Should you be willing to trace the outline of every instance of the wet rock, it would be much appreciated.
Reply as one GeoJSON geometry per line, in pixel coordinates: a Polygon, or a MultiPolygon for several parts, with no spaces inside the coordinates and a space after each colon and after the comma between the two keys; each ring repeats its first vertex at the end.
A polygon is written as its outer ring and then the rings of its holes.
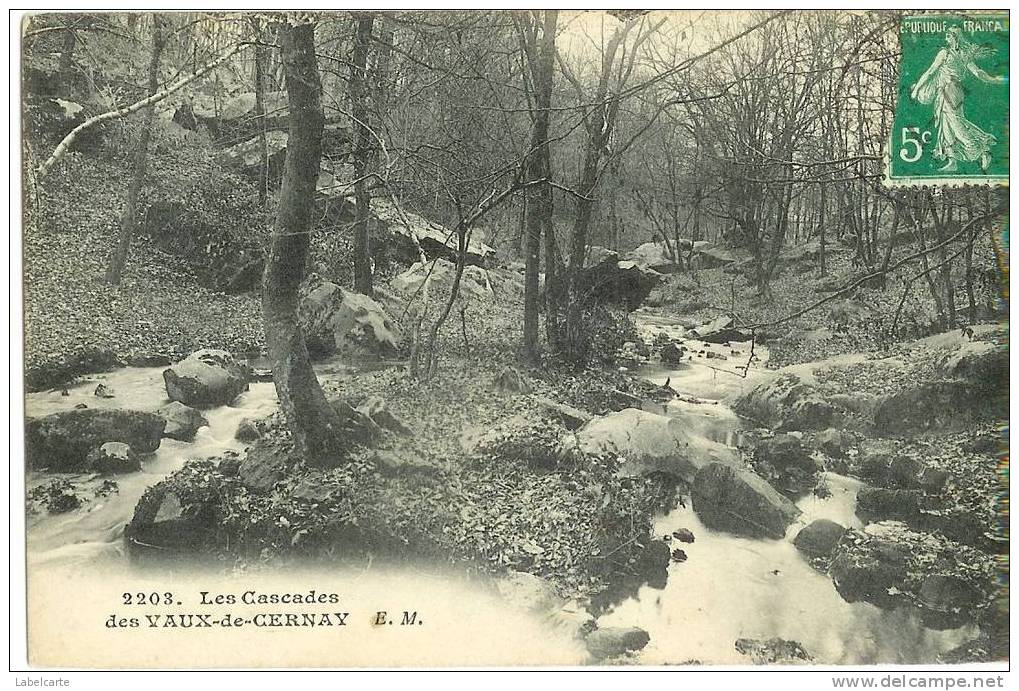
{"type": "Polygon", "coordinates": [[[25,437],[27,458],[30,468],[48,468],[54,471],[77,471],[87,467],[87,457],[90,451],[108,442],[122,442],[129,445],[138,454],[151,453],[159,447],[166,421],[154,413],[126,410],[97,408],[66,411],[28,420],[26,426],[25,437]]]}
{"type": "Polygon", "coordinates": [[[799,468],[812,472],[817,470],[816,463],[804,447],[800,439],[790,434],[780,434],[773,437],[764,439],[760,442],[755,450],[755,460],[760,463],[766,463],[776,469],[799,468]]]}
{"type": "Polygon", "coordinates": [[[28,508],[30,513],[34,512],[33,501],[44,507],[49,514],[62,514],[76,509],[81,506],[82,500],[76,493],[74,487],[68,479],[54,479],[45,484],[36,486],[27,492],[28,508]]]}
{"type": "Polygon", "coordinates": [[[389,477],[413,475],[435,475],[442,472],[442,468],[417,452],[410,449],[402,450],[380,450],[376,451],[373,459],[376,467],[382,475],[389,477]]]}
{"type": "Polygon", "coordinates": [[[679,563],[685,562],[689,558],[685,551],[679,548],[677,548],[671,551],[671,557],[672,561],[679,563]]]}
{"type": "Polygon", "coordinates": [[[530,394],[533,390],[533,386],[521,372],[515,368],[511,367],[506,367],[495,379],[493,382],[494,387],[500,392],[510,394],[530,394]]]}
{"type": "Polygon", "coordinates": [[[855,532],[856,540],[841,541],[829,570],[838,592],[846,602],[866,601],[884,608],[894,606],[901,600],[897,594],[904,585],[907,575],[907,553],[904,548],[894,543],[871,538],[866,538],[855,532]]]}
{"type": "Polygon", "coordinates": [[[399,435],[410,436],[412,432],[397,416],[392,413],[384,399],[373,395],[367,399],[355,409],[360,413],[368,417],[378,426],[399,435]]]}
{"type": "Polygon", "coordinates": [[[800,510],[758,475],[750,471],[712,462],[697,471],[692,490],[693,508],[707,527],[740,535],[781,539],[787,529],[800,514],[800,510]]]}
{"type": "Polygon", "coordinates": [[[797,497],[811,491],[817,484],[819,471],[823,469],[821,465],[813,459],[798,437],[790,434],[781,434],[774,437],[764,439],[759,442],[754,454],[754,470],[780,491],[790,497],[797,497]]]}
{"type": "Polygon", "coordinates": [[[772,429],[797,430],[812,430],[829,428],[834,418],[834,411],[831,405],[821,397],[813,386],[803,382],[796,374],[783,374],[761,384],[737,399],[734,405],[736,412],[772,429]]]}
{"type": "Polygon", "coordinates": [[[750,658],[753,664],[760,665],[787,664],[800,664],[814,660],[803,648],[799,643],[779,638],[766,639],[755,639],[741,638],[736,641],[734,646],[737,652],[750,658]]]}
{"type": "Polygon", "coordinates": [[[849,449],[853,446],[853,437],[845,431],[833,428],[829,428],[819,433],[814,439],[819,448],[826,454],[834,458],[846,458],[849,449]]]}
{"type": "Polygon", "coordinates": [[[324,358],[339,352],[369,353],[381,357],[392,357],[400,351],[401,336],[397,327],[383,307],[376,301],[365,295],[348,291],[331,282],[311,279],[302,287],[299,313],[301,326],[306,336],[309,352],[313,358],[324,358]]]}
{"type": "Polygon", "coordinates": [[[235,439],[244,442],[251,442],[256,441],[261,438],[261,433],[256,422],[246,418],[240,422],[235,433],[235,439]]]}
{"type": "Polygon", "coordinates": [[[567,429],[571,431],[575,431],[594,418],[591,414],[566,404],[557,402],[545,397],[536,397],[536,402],[544,409],[548,411],[555,417],[560,420],[567,429]]]}
{"type": "Polygon", "coordinates": [[[825,519],[819,519],[802,528],[793,541],[795,546],[807,556],[813,558],[825,557],[830,556],[847,529],[838,523],[825,519]]]}
{"type": "Polygon", "coordinates": [[[639,574],[649,574],[657,572],[666,568],[670,562],[671,554],[668,544],[662,540],[651,540],[644,546],[640,554],[636,567],[639,574]]]}
{"type": "Polygon", "coordinates": [[[165,437],[188,442],[193,441],[198,429],[209,424],[206,418],[197,410],[178,401],[174,401],[159,410],[158,414],[168,422],[163,433],[165,437]]]}
{"type": "Polygon", "coordinates": [[[984,593],[970,581],[957,575],[943,574],[932,574],[925,578],[917,594],[925,626],[940,630],[956,628],[964,624],[971,619],[973,609],[985,599],[984,593]]]}
{"type": "Polygon", "coordinates": [[[247,370],[228,352],[221,350],[203,349],[193,353],[185,359],[165,370],[163,376],[167,394],[171,401],[178,401],[193,408],[203,409],[229,404],[241,393],[248,389],[247,370]]]}
{"type": "Polygon", "coordinates": [[[610,627],[596,629],[588,634],[585,639],[585,644],[591,656],[596,660],[603,660],[618,657],[626,653],[643,649],[650,642],[650,635],[645,631],[637,627],[610,627]]]}
{"type": "Polygon", "coordinates": [[[681,346],[670,340],[660,348],[660,358],[662,362],[672,364],[677,364],[681,363],[685,354],[685,349],[681,346]]]}
{"type": "Polygon", "coordinates": [[[198,550],[214,530],[215,518],[210,505],[189,505],[164,482],[149,488],[136,505],[134,515],[125,530],[125,538],[134,557],[165,557],[177,552],[192,552],[198,550]]]}
{"type": "Polygon", "coordinates": [[[238,473],[241,483],[253,491],[263,493],[271,491],[277,483],[285,478],[287,469],[287,461],[281,456],[279,451],[268,445],[262,444],[250,448],[238,468],[238,473]]]}
{"type": "Polygon", "coordinates": [[[688,528],[681,528],[673,532],[672,536],[679,541],[683,543],[692,543],[696,540],[694,534],[688,528]]]}
{"type": "Polygon", "coordinates": [[[128,444],[120,442],[108,442],[89,452],[86,459],[87,466],[96,472],[102,474],[113,474],[131,472],[140,470],[141,464],[137,456],[128,444]]]}
{"type": "Polygon", "coordinates": [[[690,483],[699,470],[710,463],[736,467],[738,461],[733,450],[709,439],[695,435],[680,420],[631,408],[596,418],[576,432],[576,439],[580,449],[587,454],[614,453],[626,459],[617,472],[622,476],[645,476],[652,473],[664,473],[690,483]]]}
{"type": "Polygon", "coordinates": [[[94,396],[101,398],[110,399],[115,397],[115,392],[104,384],[100,383],[94,391],[94,396]]]}
{"type": "Polygon", "coordinates": [[[84,403],[79,403],[74,406],[74,409],[80,410],[87,409],[88,405],[84,403]]]}

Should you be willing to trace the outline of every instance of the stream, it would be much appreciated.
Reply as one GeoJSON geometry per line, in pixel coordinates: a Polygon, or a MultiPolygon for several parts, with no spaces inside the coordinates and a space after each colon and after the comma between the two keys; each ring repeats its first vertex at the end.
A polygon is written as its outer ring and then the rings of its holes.
{"type": "MultiPolygon", "coordinates": [[[[923,627],[916,612],[903,608],[888,612],[868,603],[846,603],[837,592],[830,578],[814,570],[791,542],[800,529],[817,519],[825,518],[858,530],[864,527],[854,510],[860,481],[829,472],[824,475],[832,496],[822,499],[811,494],[796,502],[803,513],[782,540],[748,539],[708,529],[700,522],[689,501],[656,520],[655,535],[669,535],[681,527],[692,531],[696,539],[691,544],[671,543],[687,552],[687,561],[669,565],[669,578],[663,590],[644,585],[635,597],[628,598],[599,618],[599,626],[639,626],[650,633],[650,644],[637,655],[641,664],[659,664],[697,661],[706,664],[746,664],[748,660],[734,649],[736,639],[783,639],[798,642],[817,662],[830,664],[933,663],[938,654],[954,648],[977,634],[974,626],[939,632],[923,627]]],[[[723,346],[703,344],[704,354],[678,367],[649,364],[635,372],[655,384],[671,386],[681,396],[664,407],[667,415],[680,417],[710,439],[732,446],[738,441],[742,420],[723,402],[755,385],[761,366],[767,359],[767,352],[758,345],[747,378],[729,373],[749,360],[749,342],[723,346]],[[707,351],[727,358],[706,358],[707,351]]],[[[682,336],[682,329],[653,318],[638,321],[645,333],[663,331],[672,337],[682,336]]]]}
{"type": "MultiPolygon", "coordinates": [[[[657,519],[655,535],[667,535],[682,527],[694,532],[694,544],[672,543],[687,552],[687,561],[671,564],[665,589],[642,586],[636,596],[618,603],[599,618],[599,626],[638,626],[649,632],[651,642],[634,660],[643,664],[698,662],[708,664],[745,664],[749,661],[734,650],[738,638],[767,639],[776,637],[797,642],[819,663],[927,663],[975,635],[975,627],[936,632],[922,627],[915,613],[905,609],[888,612],[866,603],[846,603],[838,594],[830,578],[812,569],[790,541],[800,528],[818,518],[828,518],[849,527],[863,528],[854,511],[857,480],[827,473],[831,496],[822,500],[810,494],[797,503],[803,515],[782,540],[754,540],[705,529],[688,503],[657,519]]],[[[254,383],[231,405],[203,411],[210,424],[200,429],[193,444],[164,438],[158,451],[145,462],[142,471],[117,476],[118,492],[87,501],[79,510],[57,515],[38,513],[28,516],[27,552],[30,571],[62,572],[71,579],[82,573],[124,573],[126,558],[122,535],[143,492],[192,458],[204,458],[245,448],[233,436],[242,419],[265,417],[278,407],[273,383],[254,383]]],[[[743,424],[724,401],[754,385],[768,354],[759,346],[745,378],[731,373],[749,359],[749,343],[705,347],[689,364],[643,366],[635,373],[657,384],[668,383],[680,395],[665,406],[664,414],[681,418],[707,438],[731,446],[737,445],[743,424]]],[[[127,368],[90,378],[62,395],[57,391],[27,394],[26,413],[33,417],[73,408],[76,404],[154,410],[166,404],[161,368],[127,368]],[[100,381],[115,392],[115,398],[101,399],[92,393],[100,381]]],[[[561,664],[578,664],[584,659],[575,642],[544,625],[535,624],[532,638],[547,641],[543,650],[561,664]]],[[[476,614],[498,622],[500,606],[474,585],[464,584],[462,592],[472,602],[482,603],[476,614]]],[[[681,336],[682,329],[664,320],[642,319],[643,330],[681,336]]],[[[411,592],[420,592],[423,584],[421,573],[386,574],[411,592]]],[[[63,475],[88,491],[100,487],[104,479],[93,475],[63,475]]],[[[29,488],[54,478],[53,474],[31,471],[26,479],[29,488]]],[[[494,647],[491,659],[502,659],[494,647]]]]}

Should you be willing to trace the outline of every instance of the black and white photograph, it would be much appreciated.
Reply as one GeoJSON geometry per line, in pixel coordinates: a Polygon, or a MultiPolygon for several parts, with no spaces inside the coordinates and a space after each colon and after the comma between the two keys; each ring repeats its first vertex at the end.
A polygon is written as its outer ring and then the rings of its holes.
{"type": "Polygon", "coordinates": [[[871,671],[911,665],[873,686],[911,686],[950,669],[971,688],[1003,688],[1009,659],[1008,415],[1009,11],[1006,9],[455,9],[140,9],[11,11],[12,174],[10,442],[12,602],[19,605],[20,680],[53,670],[460,669],[677,670],[699,688],[712,681],[694,670],[790,670],[813,685],[853,686],[871,671]]]}

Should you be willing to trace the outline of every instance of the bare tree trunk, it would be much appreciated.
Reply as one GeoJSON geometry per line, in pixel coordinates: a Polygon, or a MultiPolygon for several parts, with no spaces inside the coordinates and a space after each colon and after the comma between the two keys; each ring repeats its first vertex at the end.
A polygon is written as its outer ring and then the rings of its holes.
{"type": "Polygon", "coordinates": [[[266,133],[266,118],[264,98],[265,80],[266,51],[262,44],[264,37],[259,18],[252,19],[254,25],[256,46],[254,52],[255,111],[259,130],[259,204],[264,206],[267,200],[269,183],[268,172],[268,149],[266,133]]]}
{"type": "Polygon", "coordinates": [[[58,65],[58,72],[65,83],[70,84],[71,78],[71,73],[74,63],[74,51],[77,40],[76,30],[72,27],[74,22],[69,17],[64,19],[69,24],[64,33],[64,37],[58,65]]]}
{"type": "Polygon", "coordinates": [[[320,98],[321,87],[315,55],[314,26],[309,24],[290,26],[281,23],[279,31],[282,48],[290,115],[290,129],[278,211],[263,280],[263,309],[267,343],[277,394],[296,449],[311,466],[334,466],[341,461],[343,449],[342,421],[327,401],[314,372],[298,320],[299,288],[305,273],[310,240],[312,202],[315,193],[321,154],[324,119],[320,98]]]}
{"type": "MultiPolygon", "coordinates": [[[[531,71],[535,105],[534,120],[526,163],[528,182],[548,178],[550,165],[548,140],[557,15],[555,10],[546,10],[542,26],[540,44],[535,40],[528,48],[528,56],[532,58],[531,71]]],[[[546,182],[537,186],[534,197],[528,205],[525,239],[525,284],[523,341],[525,357],[534,364],[539,360],[539,291],[538,285],[542,227],[551,214],[551,186],[546,182]]]]}
{"type": "Polygon", "coordinates": [[[369,92],[367,74],[367,66],[375,15],[371,13],[362,13],[357,16],[353,49],[350,80],[351,111],[353,115],[354,138],[352,153],[353,172],[355,180],[355,210],[353,258],[354,291],[371,296],[373,292],[369,234],[370,200],[367,173],[371,150],[370,132],[367,122],[369,115],[369,92]]]}
{"type": "MultiPolygon", "coordinates": [[[[106,284],[119,285],[126,262],[137,221],[137,206],[147,167],[147,154],[155,112],[154,106],[150,106],[145,112],[132,166],[133,176],[129,186],[117,244],[110,258],[105,277],[106,284]]],[[[163,20],[158,14],[153,14],[153,27],[152,50],[148,72],[148,89],[150,95],[156,94],[159,86],[159,60],[165,45],[165,40],[163,20]]]]}

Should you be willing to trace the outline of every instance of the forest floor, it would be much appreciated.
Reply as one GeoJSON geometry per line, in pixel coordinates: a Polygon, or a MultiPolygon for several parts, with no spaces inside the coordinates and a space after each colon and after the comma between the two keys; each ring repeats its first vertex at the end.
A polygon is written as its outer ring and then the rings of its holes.
{"type": "MultiPolygon", "coordinates": [[[[578,372],[550,363],[532,370],[519,367],[521,296],[511,291],[490,301],[469,303],[462,325],[455,310],[439,344],[439,371],[430,381],[418,381],[402,365],[358,370],[324,366],[319,374],[329,397],[357,404],[371,397],[382,398],[410,435],[387,435],[373,448],[356,449],[342,469],[326,472],[294,467],[271,493],[251,491],[235,474],[205,462],[192,463],[171,477],[166,487],[206,498],[213,485],[232,552],[256,549],[244,557],[257,563],[311,554],[330,543],[338,526],[354,526],[380,549],[475,565],[483,570],[528,572],[548,579],[561,594],[582,598],[598,595],[619,572],[640,572],[655,515],[673,500],[672,489],[657,481],[616,479],[612,457],[580,465],[555,445],[562,429],[538,400],[542,397],[598,415],[609,411],[618,392],[646,399],[656,394],[648,383],[603,362],[578,372]],[[510,368],[518,368],[528,393],[505,391],[495,383],[510,368]],[[487,435],[487,446],[471,448],[470,438],[487,435]]],[[[186,264],[137,239],[122,284],[107,287],[101,280],[118,225],[119,185],[95,186],[85,181],[115,175],[117,166],[84,159],[76,163],[87,175],[70,175],[57,184],[60,214],[24,234],[26,380],[31,389],[59,387],[75,376],[127,364],[160,366],[202,347],[219,347],[241,354],[261,351],[264,341],[260,306],[256,294],[230,296],[203,288],[186,264]]],[[[905,304],[903,322],[915,331],[896,344],[886,331],[901,296],[904,279],[893,275],[885,289],[860,289],[790,322],[761,330],[770,352],[769,367],[797,365],[855,352],[864,362],[815,373],[823,394],[882,394],[931,377],[929,352],[911,347],[928,329],[934,311],[923,281],[917,281],[905,304]],[[898,361],[892,370],[871,362],[898,361]]],[[[815,303],[822,285],[843,286],[860,273],[845,250],[831,253],[827,277],[805,263],[784,267],[772,285],[772,301],[758,300],[744,275],[719,268],[672,276],[646,311],[695,325],[735,310],[739,324],[770,322],[815,303]]],[[[894,452],[952,472],[954,503],[993,521],[999,484],[995,459],[996,424],[980,423],[963,429],[893,442],[894,452]]],[[[265,424],[262,441],[286,456],[287,435],[278,417],[265,424]]],[[[991,261],[989,244],[981,247],[980,264],[991,261]]],[[[1001,343],[1006,335],[1000,330],[986,337],[1001,343]]],[[[982,315],[989,313],[981,293],[982,315]]]]}
{"type": "Polygon", "coordinates": [[[123,191],[126,187],[122,164],[91,157],[76,157],[71,164],[56,168],[48,182],[41,225],[29,220],[23,238],[25,375],[29,391],[61,386],[78,374],[102,371],[124,364],[154,364],[178,359],[201,347],[220,347],[237,353],[258,352],[265,343],[257,294],[229,295],[203,288],[187,263],[157,250],[146,237],[135,237],[121,283],[115,287],[104,283],[104,274],[119,227],[123,191]]]}

